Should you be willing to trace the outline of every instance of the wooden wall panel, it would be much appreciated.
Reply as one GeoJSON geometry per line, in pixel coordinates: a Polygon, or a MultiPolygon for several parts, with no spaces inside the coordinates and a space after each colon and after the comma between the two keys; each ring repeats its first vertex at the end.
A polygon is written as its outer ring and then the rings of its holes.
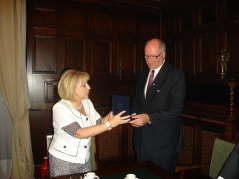
{"type": "Polygon", "coordinates": [[[213,2],[208,4],[207,4],[204,6],[200,8],[200,26],[205,26],[210,24],[218,22],[217,21],[217,4],[213,2]]]}
{"type": "Polygon", "coordinates": [[[175,41],[176,26],[175,19],[167,19],[167,21],[166,21],[162,24],[163,28],[162,26],[163,32],[163,38],[169,42],[175,41]]]}
{"type": "Polygon", "coordinates": [[[217,73],[217,62],[216,55],[218,51],[218,45],[217,47],[218,41],[218,33],[216,32],[212,32],[208,33],[205,33],[203,34],[199,37],[200,41],[200,48],[201,50],[199,55],[200,57],[200,72],[203,73],[217,73]]]}
{"type": "Polygon", "coordinates": [[[118,42],[117,48],[118,47],[117,51],[118,65],[117,63],[118,69],[118,74],[130,75],[134,75],[135,74],[136,64],[136,43],[132,42],[118,42]]]}
{"type": "Polygon", "coordinates": [[[57,28],[57,16],[56,9],[51,8],[47,7],[36,7],[36,8],[33,14],[33,27],[42,28],[57,28]]]}
{"type": "Polygon", "coordinates": [[[111,15],[103,14],[94,13],[92,16],[92,32],[95,33],[109,34],[112,33],[112,17],[111,15]]]}
{"type": "Polygon", "coordinates": [[[194,28],[194,16],[193,12],[188,12],[181,17],[180,18],[180,22],[179,31],[182,32],[192,31],[194,28]]]}
{"type": "MultiPolygon", "coordinates": [[[[166,45],[166,60],[170,63],[176,65],[177,63],[177,59],[179,61],[179,60],[180,59],[176,58],[176,52],[175,54],[176,48],[176,43],[174,42],[168,42],[166,45]]],[[[179,65],[180,63],[178,62],[178,63],[179,65]]]]}
{"type": "Polygon", "coordinates": [[[31,142],[32,146],[32,150],[34,158],[34,163],[37,164],[42,164],[43,162],[43,157],[48,155],[47,154],[46,137],[46,135],[53,134],[52,123],[51,117],[51,113],[50,111],[34,110],[36,111],[31,111],[29,116],[30,122],[31,142]]]}
{"type": "Polygon", "coordinates": [[[87,14],[84,12],[78,11],[80,10],[76,11],[78,10],[72,11],[69,10],[65,12],[64,17],[65,21],[64,19],[64,27],[66,31],[74,31],[86,33],[87,31],[87,14]]]}
{"type": "Polygon", "coordinates": [[[136,65],[136,74],[140,74],[138,73],[140,72],[144,69],[148,68],[148,67],[145,60],[144,55],[144,50],[145,42],[147,41],[142,41],[137,45],[137,49],[136,58],[137,58],[136,63],[137,67],[136,65]]]}
{"type": "Polygon", "coordinates": [[[44,90],[45,88],[44,93],[44,99],[45,103],[52,103],[53,101],[53,90],[54,86],[53,88],[54,82],[53,80],[48,80],[50,81],[44,81],[44,90]]]}
{"type": "Polygon", "coordinates": [[[92,72],[94,75],[101,74],[109,74],[111,73],[112,57],[112,42],[108,40],[96,40],[96,39],[92,41],[92,53],[91,57],[92,61],[92,72]]]}
{"type": "Polygon", "coordinates": [[[238,16],[238,14],[239,10],[238,12],[239,6],[239,1],[235,0],[228,0],[225,2],[226,8],[227,17],[230,17],[228,18],[238,16]]]}
{"type": "Polygon", "coordinates": [[[80,70],[85,70],[86,68],[85,64],[86,58],[86,40],[79,38],[66,38],[65,41],[65,57],[64,66],[67,67],[73,67],[80,70]]]}
{"type": "Polygon", "coordinates": [[[238,58],[239,53],[238,52],[238,46],[235,44],[238,44],[239,36],[239,24],[237,24],[237,29],[231,30],[227,30],[226,35],[227,33],[227,40],[225,44],[225,47],[228,51],[230,56],[229,57],[228,68],[228,72],[230,72],[238,74],[238,66],[239,68],[238,61],[239,61],[238,58]]]}
{"type": "Polygon", "coordinates": [[[169,63],[174,64],[176,64],[176,48],[175,29],[176,24],[174,18],[173,20],[171,19],[162,24],[163,33],[163,37],[166,44],[166,59],[169,63]]]}
{"type": "Polygon", "coordinates": [[[177,9],[170,9],[175,12],[174,15],[169,13],[162,14],[163,24],[163,33],[166,43],[172,45],[169,47],[173,47],[173,42],[176,42],[175,50],[170,52],[170,56],[175,57],[174,64],[182,69],[188,76],[192,76],[195,74],[201,74],[205,75],[212,74],[217,74],[216,54],[221,46],[217,44],[222,43],[223,39],[224,41],[222,30],[222,23],[218,22],[222,19],[222,5],[217,1],[208,1],[200,4],[196,1],[188,1],[183,8],[177,9]]]}
{"type": "Polygon", "coordinates": [[[35,109],[44,109],[46,108],[51,109],[53,100],[53,87],[54,79],[48,78],[50,79],[46,79],[43,74],[43,76],[35,75],[33,75],[32,83],[32,87],[31,89],[34,93],[35,94],[31,96],[31,107],[35,109]]]}
{"type": "Polygon", "coordinates": [[[127,17],[119,17],[119,33],[135,34],[136,32],[136,23],[135,19],[127,17]]]}
{"type": "MultiPolygon", "coordinates": [[[[141,37],[145,38],[144,39],[154,38],[156,37],[157,39],[159,32],[159,30],[157,22],[148,20],[146,21],[142,20],[140,23],[140,33],[141,37]]],[[[158,18],[158,22],[160,21],[158,18]]]]}
{"type": "Polygon", "coordinates": [[[40,36],[38,35],[34,37],[34,50],[33,69],[33,73],[56,73],[57,69],[57,38],[53,36],[40,36]]]}
{"type": "Polygon", "coordinates": [[[174,64],[180,68],[184,69],[184,71],[185,73],[194,74],[195,56],[195,50],[194,52],[195,47],[195,43],[193,37],[191,38],[186,38],[181,41],[180,46],[180,53],[181,51],[180,57],[180,61],[176,61],[176,64],[174,64]]]}

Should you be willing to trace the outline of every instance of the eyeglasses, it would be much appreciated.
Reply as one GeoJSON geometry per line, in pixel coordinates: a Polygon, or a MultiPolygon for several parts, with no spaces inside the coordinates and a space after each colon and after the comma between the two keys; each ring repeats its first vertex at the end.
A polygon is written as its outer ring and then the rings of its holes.
{"type": "Polygon", "coordinates": [[[159,55],[155,56],[149,56],[145,55],[144,57],[145,59],[149,59],[149,58],[154,60],[158,58],[163,52],[162,51],[159,55]]]}

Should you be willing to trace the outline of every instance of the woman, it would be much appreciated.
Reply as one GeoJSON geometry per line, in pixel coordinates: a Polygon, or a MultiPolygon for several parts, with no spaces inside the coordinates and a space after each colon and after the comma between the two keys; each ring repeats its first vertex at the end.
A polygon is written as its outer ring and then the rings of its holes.
{"type": "Polygon", "coordinates": [[[120,117],[126,111],[123,111],[114,116],[111,112],[103,118],[99,114],[95,109],[91,101],[88,97],[90,88],[89,84],[87,83],[90,78],[88,73],[79,71],[73,69],[69,69],[62,74],[58,84],[58,92],[61,100],[53,106],[53,120],[54,134],[53,139],[49,148],[49,156],[50,176],[53,177],[77,173],[86,172],[91,171],[90,156],[91,137],[111,129],[121,124],[127,123],[129,120],[129,116],[120,117]]]}

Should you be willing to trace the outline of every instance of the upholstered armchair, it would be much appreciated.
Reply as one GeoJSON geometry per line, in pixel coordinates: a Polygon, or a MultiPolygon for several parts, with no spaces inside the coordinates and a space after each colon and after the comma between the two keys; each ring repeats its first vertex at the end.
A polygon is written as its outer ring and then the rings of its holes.
{"type": "Polygon", "coordinates": [[[176,168],[175,172],[180,174],[180,179],[184,179],[184,172],[187,170],[197,169],[205,167],[209,167],[209,176],[205,176],[205,178],[208,178],[217,179],[219,173],[228,157],[229,157],[231,152],[232,152],[235,147],[235,142],[222,140],[223,139],[216,138],[214,142],[214,144],[212,152],[211,159],[209,163],[203,163],[184,165],[178,165],[176,168]]]}

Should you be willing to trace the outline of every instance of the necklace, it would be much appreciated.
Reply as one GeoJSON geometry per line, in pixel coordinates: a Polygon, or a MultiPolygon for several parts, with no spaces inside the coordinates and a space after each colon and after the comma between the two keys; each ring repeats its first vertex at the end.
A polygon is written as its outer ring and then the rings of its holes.
{"type": "Polygon", "coordinates": [[[83,104],[82,106],[82,102],[79,108],[74,105],[73,105],[77,110],[78,108],[78,110],[82,108],[83,104]]]}

